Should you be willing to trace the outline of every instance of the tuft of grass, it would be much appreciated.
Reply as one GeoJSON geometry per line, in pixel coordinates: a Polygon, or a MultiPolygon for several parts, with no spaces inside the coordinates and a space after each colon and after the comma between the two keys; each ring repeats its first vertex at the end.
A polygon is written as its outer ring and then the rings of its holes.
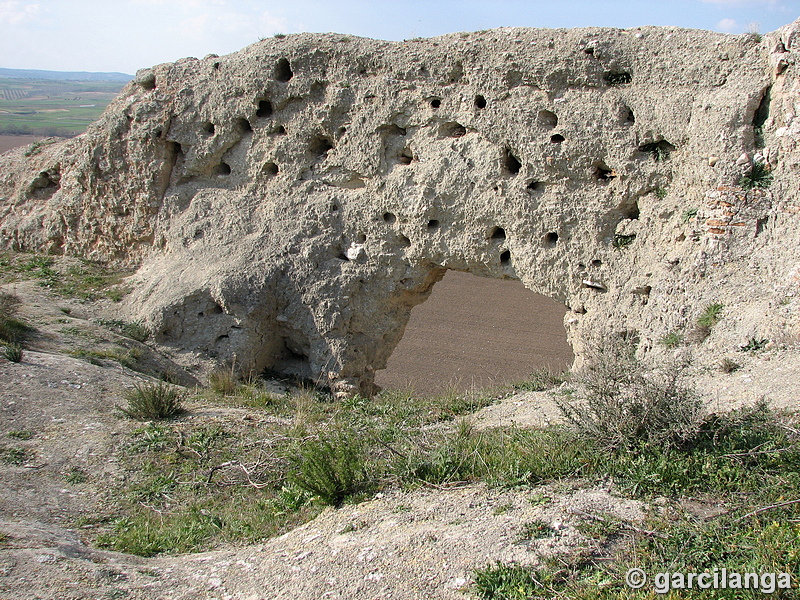
{"type": "Polygon", "coordinates": [[[707,306],[703,312],[698,318],[696,322],[698,326],[710,329],[714,327],[720,320],[724,305],[717,303],[712,303],[707,306]]]}
{"type": "Polygon", "coordinates": [[[655,188],[655,196],[660,200],[662,200],[666,198],[668,194],[668,189],[665,187],[660,186],[655,188]]]}
{"type": "Polygon", "coordinates": [[[757,352],[765,348],[769,342],[769,339],[764,338],[758,339],[760,338],[751,337],[745,345],[740,348],[740,351],[745,352],[757,352]]]}
{"type": "Polygon", "coordinates": [[[8,437],[25,441],[31,440],[34,436],[34,432],[27,430],[14,430],[7,433],[8,437]]]}
{"type": "Polygon", "coordinates": [[[3,356],[11,362],[18,363],[22,361],[23,355],[23,351],[22,347],[18,344],[8,344],[3,349],[3,356]]]}
{"type": "Polygon", "coordinates": [[[719,370],[724,373],[728,374],[732,373],[741,369],[741,365],[733,360],[728,358],[723,358],[720,362],[719,366],[719,370]]]}
{"type": "Polygon", "coordinates": [[[29,462],[33,457],[33,453],[29,450],[25,448],[13,447],[4,447],[0,446],[0,460],[8,464],[16,466],[22,466],[29,462]]]}
{"type": "Polygon", "coordinates": [[[75,485],[87,482],[88,477],[86,472],[82,469],[78,467],[72,467],[64,474],[64,478],[67,483],[75,485]]]}
{"type": "Polygon", "coordinates": [[[746,190],[758,188],[766,188],[770,186],[773,180],[773,175],[769,166],[763,162],[757,162],[752,165],[751,170],[740,178],[739,185],[746,190]]]}
{"type": "Polygon", "coordinates": [[[556,533],[551,524],[543,520],[536,520],[524,523],[521,531],[519,535],[519,541],[525,541],[553,537],[556,533]]]}
{"type": "Polygon", "coordinates": [[[212,372],[208,378],[210,388],[216,393],[223,396],[231,396],[237,391],[238,383],[238,379],[233,366],[228,368],[218,369],[212,372]]]}
{"type": "Polygon", "coordinates": [[[13,345],[19,344],[25,339],[31,328],[21,321],[15,318],[17,313],[20,301],[15,295],[2,292],[0,292],[0,341],[13,345]]]}
{"type": "Polygon", "coordinates": [[[127,403],[127,407],[117,407],[128,417],[138,420],[155,420],[172,418],[182,412],[181,404],[185,396],[184,392],[160,381],[155,383],[136,384],[133,389],[125,392],[124,397],[127,403]]]}
{"type": "Polygon", "coordinates": [[[132,321],[134,322],[125,323],[122,328],[122,332],[127,336],[139,342],[143,343],[149,339],[151,335],[150,329],[140,321],[132,321]]]}

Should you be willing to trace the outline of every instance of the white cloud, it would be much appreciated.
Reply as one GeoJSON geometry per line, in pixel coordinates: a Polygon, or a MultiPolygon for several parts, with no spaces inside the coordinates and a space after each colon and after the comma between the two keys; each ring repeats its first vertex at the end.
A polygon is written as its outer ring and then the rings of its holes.
{"type": "Polygon", "coordinates": [[[5,1],[0,2],[0,24],[16,26],[20,25],[27,21],[33,20],[41,11],[40,7],[38,3],[25,3],[15,0],[5,1]]]}
{"type": "Polygon", "coordinates": [[[727,33],[736,33],[740,28],[736,20],[729,18],[725,18],[720,21],[716,26],[716,30],[727,33]]]}

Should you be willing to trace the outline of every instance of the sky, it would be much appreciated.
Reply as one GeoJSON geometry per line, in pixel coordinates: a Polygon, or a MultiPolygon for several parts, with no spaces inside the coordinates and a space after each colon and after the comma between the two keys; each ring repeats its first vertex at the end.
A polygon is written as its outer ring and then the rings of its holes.
{"type": "Polygon", "coordinates": [[[211,53],[224,55],[276,33],[331,32],[391,40],[398,40],[501,27],[565,27],[604,26],[626,28],[647,25],[688,27],[735,34],[757,31],[764,34],[800,18],[800,0],[506,0],[265,0],[0,0],[0,67],[70,71],[94,71],[134,73],[139,69],[189,56],[202,57],[211,53]]]}

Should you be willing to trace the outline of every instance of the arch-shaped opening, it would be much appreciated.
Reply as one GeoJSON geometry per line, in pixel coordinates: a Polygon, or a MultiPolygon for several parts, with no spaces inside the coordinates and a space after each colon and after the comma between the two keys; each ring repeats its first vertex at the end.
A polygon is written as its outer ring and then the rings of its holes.
{"type": "Polygon", "coordinates": [[[402,338],[387,362],[386,368],[376,372],[376,383],[383,388],[394,389],[410,386],[419,394],[432,395],[445,393],[453,388],[463,391],[525,381],[533,372],[543,369],[558,373],[569,367],[573,359],[563,323],[566,306],[530,291],[518,280],[479,277],[465,272],[447,271],[443,279],[436,284],[427,300],[413,309],[402,338]]]}
{"type": "Polygon", "coordinates": [[[560,144],[565,141],[565,137],[563,135],[559,134],[554,134],[556,135],[552,135],[550,139],[551,143],[556,144],[560,144]]]}

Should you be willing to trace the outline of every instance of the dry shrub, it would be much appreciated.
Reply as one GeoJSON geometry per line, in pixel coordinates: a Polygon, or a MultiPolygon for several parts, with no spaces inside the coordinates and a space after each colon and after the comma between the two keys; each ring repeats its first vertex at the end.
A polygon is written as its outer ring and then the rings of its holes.
{"type": "Polygon", "coordinates": [[[610,333],[600,337],[587,358],[587,366],[574,376],[572,393],[555,399],[566,419],[583,435],[604,448],[617,449],[645,444],[681,446],[695,436],[702,424],[704,413],[700,399],[686,381],[687,363],[674,360],[656,367],[647,367],[637,360],[635,342],[610,333]]]}

